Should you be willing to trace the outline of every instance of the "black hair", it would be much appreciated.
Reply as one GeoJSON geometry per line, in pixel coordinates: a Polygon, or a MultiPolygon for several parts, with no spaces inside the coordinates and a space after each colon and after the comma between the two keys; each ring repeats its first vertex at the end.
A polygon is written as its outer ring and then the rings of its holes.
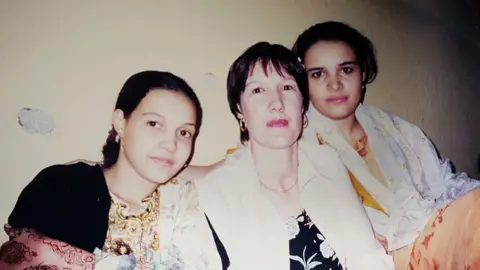
{"type": "MultiPolygon", "coordinates": [[[[245,89],[247,79],[256,63],[261,63],[264,71],[267,75],[267,66],[272,65],[276,72],[282,76],[286,72],[294,78],[297,84],[303,99],[302,106],[304,115],[308,109],[309,103],[309,97],[307,76],[303,66],[294,54],[287,48],[278,44],[271,44],[267,42],[258,42],[247,49],[234,61],[229,70],[227,81],[227,93],[230,110],[240,124],[240,119],[238,118],[239,110],[240,98],[245,89]]],[[[249,140],[249,135],[248,130],[240,128],[240,139],[243,144],[249,140]]]]}
{"type": "MultiPolygon", "coordinates": [[[[169,72],[155,71],[144,71],[132,75],[124,84],[119,94],[116,102],[115,109],[119,109],[122,111],[125,118],[129,118],[132,113],[147,94],[153,90],[160,90],[180,92],[186,96],[194,105],[196,112],[196,119],[197,131],[195,135],[197,137],[200,128],[203,115],[203,111],[199,100],[193,89],[181,78],[169,72]]],[[[117,133],[113,127],[110,131],[105,144],[102,149],[103,159],[103,167],[108,168],[112,167],[117,162],[120,149],[120,142],[116,140],[117,133]]]]}
{"type": "Polygon", "coordinates": [[[355,54],[356,59],[363,74],[362,83],[364,86],[374,81],[378,72],[378,67],[376,58],[375,47],[371,41],[357,30],[345,23],[333,21],[326,21],[328,22],[319,23],[312,26],[299,35],[292,49],[293,52],[304,62],[305,55],[311,46],[320,41],[337,41],[346,43],[351,47],[355,54]]]}

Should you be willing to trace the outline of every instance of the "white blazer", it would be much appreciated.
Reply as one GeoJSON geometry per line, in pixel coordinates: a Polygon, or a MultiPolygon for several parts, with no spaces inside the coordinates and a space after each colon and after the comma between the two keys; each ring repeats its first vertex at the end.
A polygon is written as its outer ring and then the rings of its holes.
{"type": "MultiPolygon", "coordinates": [[[[204,178],[195,182],[199,198],[199,208],[206,213],[226,250],[231,263],[231,269],[248,270],[262,269],[290,270],[289,241],[286,225],[268,199],[263,196],[251,153],[247,145],[229,156],[223,166],[213,171],[204,178]]],[[[374,236],[371,225],[358,196],[352,186],[346,170],[337,153],[331,147],[301,142],[299,146],[299,180],[302,206],[336,253],[343,268],[351,270],[373,270],[394,269],[393,258],[388,255],[374,236]]]]}

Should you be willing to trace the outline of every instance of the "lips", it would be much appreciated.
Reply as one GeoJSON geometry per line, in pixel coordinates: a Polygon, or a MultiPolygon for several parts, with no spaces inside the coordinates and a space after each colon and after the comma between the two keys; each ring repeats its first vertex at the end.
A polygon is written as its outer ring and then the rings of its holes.
{"type": "Polygon", "coordinates": [[[326,99],[327,102],[336,103],[340,103],[344,102],[348,100],[348,97],[346,96],[343,96],[339,97],[334,97],[326,99]]]}
{"type": "Polygon", "coordinates": [[[157,157],[153,156],[149,158],[156,163],[163,166],[170,167],[174,165],[174,163],[173,159],[162,157],[157,157]]]}
{"type": "Polygon", "coordinates": [[[267,121],[267,126],[273,128],[285,127],[289,125],[289,121],[286,119],[274,119],[276,120],[272,120],[268,122],[267,121]]]}

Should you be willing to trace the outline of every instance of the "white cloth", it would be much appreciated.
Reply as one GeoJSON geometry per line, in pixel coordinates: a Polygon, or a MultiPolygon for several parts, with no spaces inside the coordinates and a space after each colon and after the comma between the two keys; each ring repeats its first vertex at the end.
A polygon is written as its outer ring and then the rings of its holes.
{"type": "MultiPolygon", "coordinates": [[[[224,246],[231,262],[231,269],[250,270],[263,269],[290,270],[289,247],[289,237],[286,223],[280,217],[271,203],[263,194],[249,146],[241,148],[226,158],[226,162],[202,179],[195,181],[200,201],[200,208],[205,211],[224,246]]],[[[388,255],[374,236],[370,222],[350,182],[347,172],[338,155],[331,147],[315,144],[299,143],[299,181],[301,204],[326,240],[336,253],[344,269],[355,270],[371,270],[394,269],[392,257],[388,255]]]]}
{"type": "Polygon", "coordinates": [[[317,133],[340,154],[341,159],[357,179],[387,212],[389,216],[369,207],[365,207],[376,231],[386,237],[389,243],[389,250],[394,250],[410,244],[415,240],[434,210],[441,207],[480,185],[480,181],[471,179],[464,173],[453,174],[449,160],[441,160],[438,156],[434,147],[430,141],[418,127],[398,117],[371,106],[361,105],[356,109],[356,116],[368,137],[369,146],[372,151],[388,185],[384,185],[374,177],[364,161],[357,153],[333,121],[319,113],[312,105],[312,109],[308,112],[309,125],[304,132],[304,139],[313,143],[318,143],[317,133]]]}

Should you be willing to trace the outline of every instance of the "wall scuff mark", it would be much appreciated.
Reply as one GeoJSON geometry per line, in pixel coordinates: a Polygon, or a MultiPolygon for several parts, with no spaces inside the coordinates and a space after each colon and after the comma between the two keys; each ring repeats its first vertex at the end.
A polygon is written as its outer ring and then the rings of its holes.
{"type": "Polygon", "coordinates": [[[51,133],[55,129],[55,124],[53,118],[40,109],[21,108],[17,115],[19,125],[29,134],[39,134],[43,135],[51,133]]]}

